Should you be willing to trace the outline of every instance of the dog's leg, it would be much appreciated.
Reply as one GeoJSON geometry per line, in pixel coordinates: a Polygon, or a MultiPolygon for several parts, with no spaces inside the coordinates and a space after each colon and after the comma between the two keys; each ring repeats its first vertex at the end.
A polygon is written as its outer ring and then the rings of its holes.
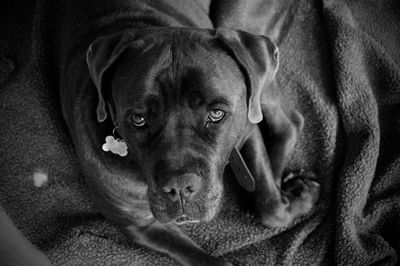
{"type": "Polygon", "coordinates": [[[124,233],[131,239],[138,244],[167,255],[183,265],[205,265],[203,266],[212,265],[232,265],[222,259],[211,256],[186,235],[178,228],[174,225],[170,224],[166,225],[160,223],[153,219],[147,221],[142,221],[140,225],[138,223],[128,226],[123,229],[124,233]]]}
{"type": "Polygon", "coordinates": [[[319,184],[312,180],[314,176],[311,172],[300,171],[297,173],[291,173],[282,180],[282,174],[287,162],[288,158],[294,147],[297,137],[298,129],[301,129],[302,117],[293,117],[293,119],[300,119],[296,129],[296,124],[285,115],[278,112],[284,112],[280,107],[271,112],[263,112],[265,120],[268,122],[270,133],[270,145],[266,147],[258,125],[254,130],[245,144],[242,149],[243,156],[248,166],[254,177],[256,185],[256,207],[263,224],[270,227],[282,227],[288,225],[293,219],[309,212],[318,198],[319,194],[319,184]]]}

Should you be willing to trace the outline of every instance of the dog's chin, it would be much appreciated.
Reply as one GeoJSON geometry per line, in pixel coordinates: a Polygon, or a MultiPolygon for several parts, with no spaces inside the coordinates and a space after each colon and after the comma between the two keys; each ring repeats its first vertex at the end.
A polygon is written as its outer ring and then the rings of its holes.
{"type": "Polygon", "coordinates": [[[216,215],[218,213],[217,211],[213,212],[209,211],[204,215],[202,217],[183,214],[172,216],[166,213],[154,212],[153,213],[154,218],[158,221],[163,224],[169,224],[173,223],[178,225],[203,223],[211,221],[216,215]]]}
{"type": "Polygon", "coordinates": [[[191,224],[210,222],[218,213],[221,207],[222,191],[220,193],[216,193],[213,195],[208,195],[206,200],[200,205],[194,202],[183,208],[178,204],[171,204],[163,202],[157,201],[150,201],[150,205],[154,218],[163,224],[167,224],[174,223],[178,225],[191,224]]]}
{"type": "Polygon", "coordinates": [[[201,220],[194,219],[186,215],[183,215],[179,217],[172,221],[176,224],[179,225],[189,224],[198,223],[202,222],[201,221],[201,220]]]}

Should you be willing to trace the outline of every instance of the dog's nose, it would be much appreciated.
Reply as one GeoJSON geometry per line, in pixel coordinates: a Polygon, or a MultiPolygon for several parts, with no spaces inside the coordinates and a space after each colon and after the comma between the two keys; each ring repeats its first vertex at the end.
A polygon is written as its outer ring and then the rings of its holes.
{"type": "Polygon", "coordinates": [[[186,175],[171,178],[163,187],[163,191],[168,199],[174,202],[180,199],[183,200],[191,200],[196,193],[200,190],[201,186],[201,177],[195,174],[184,174],[186,175]]]}

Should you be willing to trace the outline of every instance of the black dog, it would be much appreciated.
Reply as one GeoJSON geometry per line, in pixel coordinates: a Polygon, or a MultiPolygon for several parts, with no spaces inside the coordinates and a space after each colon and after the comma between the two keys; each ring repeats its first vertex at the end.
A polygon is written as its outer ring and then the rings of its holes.
{"type": "Polygon", "coordinates": [[[209,255],[178,229],[175,224],[210,221],[218,212],[223,192],[222,177],[225,168],[230,162],[241,184],[256,194],[256,207],[264,225],[274,227],[288,225],[294,218],[309,212],[319,195],[319,185],[311,180],[312,174],[304,172],[291,173],[282,180],[284,168],[303,125],[303,117],[286,102],[273,80],[278,67],[278,49],[269,38],[231,29],[213,29],[207,14],[199,3],[188,1],[180,8],[175,8],[170,2],[123,1],[71,1],[62,40],[61,77],[61,95],[63,111],[88,183],[96,202],[106,217],[118,224],[137,243],[167,254],[182,264],[197,265],[226,264],[223,260],[209,255]],[[101,150],[105,137],[113,132],[118,133],[127,147],[128,156],[122,157],[101,150]],[[263,119],[268,128],[269,143],[266,147],[257,124],[263,119]],[[241,150],[251,175],[241,163],[241,157],[237,150],[241,150]]]}

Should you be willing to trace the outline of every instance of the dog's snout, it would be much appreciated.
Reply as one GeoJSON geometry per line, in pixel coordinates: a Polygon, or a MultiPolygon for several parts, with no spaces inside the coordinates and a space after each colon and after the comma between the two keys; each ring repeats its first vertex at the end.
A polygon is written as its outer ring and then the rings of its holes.
{"type": "Polygon", "coordinates": [[[198,175],[194,174],[185,174],[185,175],[172,178],[162,187],[163,191],[166,197],[170,200],[174,202],[180,199],[183,200],[191,200],[197,193],[201,188],[201,183],[202,185],[201,179],[198,175]]]}

